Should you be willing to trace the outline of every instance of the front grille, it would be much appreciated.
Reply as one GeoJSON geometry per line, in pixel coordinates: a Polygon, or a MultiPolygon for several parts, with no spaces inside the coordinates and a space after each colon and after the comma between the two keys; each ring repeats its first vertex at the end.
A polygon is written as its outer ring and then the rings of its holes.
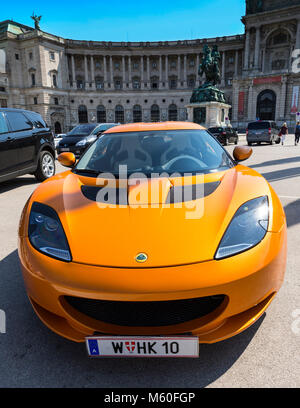
{"type": "Polygon", "coordinates": [[[152,327],[176,325],[200,318],[207,315],[217,309],[225,299],[224,295],[213,296],[189,299],[168,301],[138,302],[95,300],[91,299],[67,296],[65,298],[68,304],[78,311],[87,316],[102,322],[121,326],[134,327],[152,327]]]}

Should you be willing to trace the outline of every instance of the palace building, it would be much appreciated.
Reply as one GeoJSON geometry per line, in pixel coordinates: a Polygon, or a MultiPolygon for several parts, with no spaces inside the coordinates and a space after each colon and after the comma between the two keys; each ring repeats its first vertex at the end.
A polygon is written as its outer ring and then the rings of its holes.
{"type": "Polygon", "coordinates": [[[188,120],[185,106],[189,103],[194,88],[199,86],[205,79],[198,76],[198,68],[201,61],[204,45],[217,45],[221,55],[221,82],[218,87],[225,92],[227,102],[232,106],[230,117],[232,125],[241,129],[245,128],[248,122],[257,119],[267,119],[294,124],[299,107],[300,73],[294,72],[294,49],[300,49],[300,0],[251,0],[246,2],[245,14],[242,18],[246,33],[229,36],[188,40],[145,42],[124,42],[84,41],[67,39],[9,20],[0,22],[0,106],[22,108],[40,112],[56,133],[66,132],[78,123],[91,122],[118,122],[122,123],[146,121],[188,120]]]}

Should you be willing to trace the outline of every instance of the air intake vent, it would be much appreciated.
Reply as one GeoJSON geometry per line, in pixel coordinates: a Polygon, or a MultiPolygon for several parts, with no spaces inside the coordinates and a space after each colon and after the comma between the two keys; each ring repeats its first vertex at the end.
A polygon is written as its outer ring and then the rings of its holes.
{"type": "Polygon", "coordinates": [[[176,325],[200,318],[207,315],[217,309],[223,302],[226,296],[222,295],[215,296],[187,299],[181,300],[144,302],[108,301],[66,296],[65,299],[73,308],[85,315],[96,320],[120,326],[135,327],[152,327],[176,325]]]}

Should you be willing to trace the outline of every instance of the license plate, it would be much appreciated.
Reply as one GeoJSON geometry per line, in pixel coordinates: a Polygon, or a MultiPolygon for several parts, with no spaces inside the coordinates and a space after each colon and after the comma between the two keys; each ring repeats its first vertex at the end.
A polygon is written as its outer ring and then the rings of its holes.
{"type": "Polygon", "coordinates": [[[62,148],[60,149],[62,152],[66,152],[71,150],[68,148],[62,148]]]}
{"type": "Polygon", "coordinates": [[[199,342],[198,337],[185,337],[183,336],[173,337],[119,337],[115,336],[111,337],[101,336],[91,336],[86,338],[86,344],[89,357],[187,357],[194,358],[199,356],[199,342]]]}

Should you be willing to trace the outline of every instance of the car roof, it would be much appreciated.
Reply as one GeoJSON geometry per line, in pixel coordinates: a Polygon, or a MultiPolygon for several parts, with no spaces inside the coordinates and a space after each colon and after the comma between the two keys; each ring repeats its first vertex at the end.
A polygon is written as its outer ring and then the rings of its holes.
{"type": "Polygon", "coordinates": [[[143,123],[135,123],[120,125],[111,128],[104,132],[106,134],[111,133],[134,132],[152,131],[169,130],[200,130],[198,129],[206,130],[203,126],[190,122],[183,122],[169,121],[167,122],[143,123]]]}
{"type": "Polygon", "coordinates": [[[25,112],[33,114],[41,115],[40,113],[33,111],[24,109],[16,108],[0,108],[0,111],[9,112],[9,111],[18,112],[25,112]]]}

